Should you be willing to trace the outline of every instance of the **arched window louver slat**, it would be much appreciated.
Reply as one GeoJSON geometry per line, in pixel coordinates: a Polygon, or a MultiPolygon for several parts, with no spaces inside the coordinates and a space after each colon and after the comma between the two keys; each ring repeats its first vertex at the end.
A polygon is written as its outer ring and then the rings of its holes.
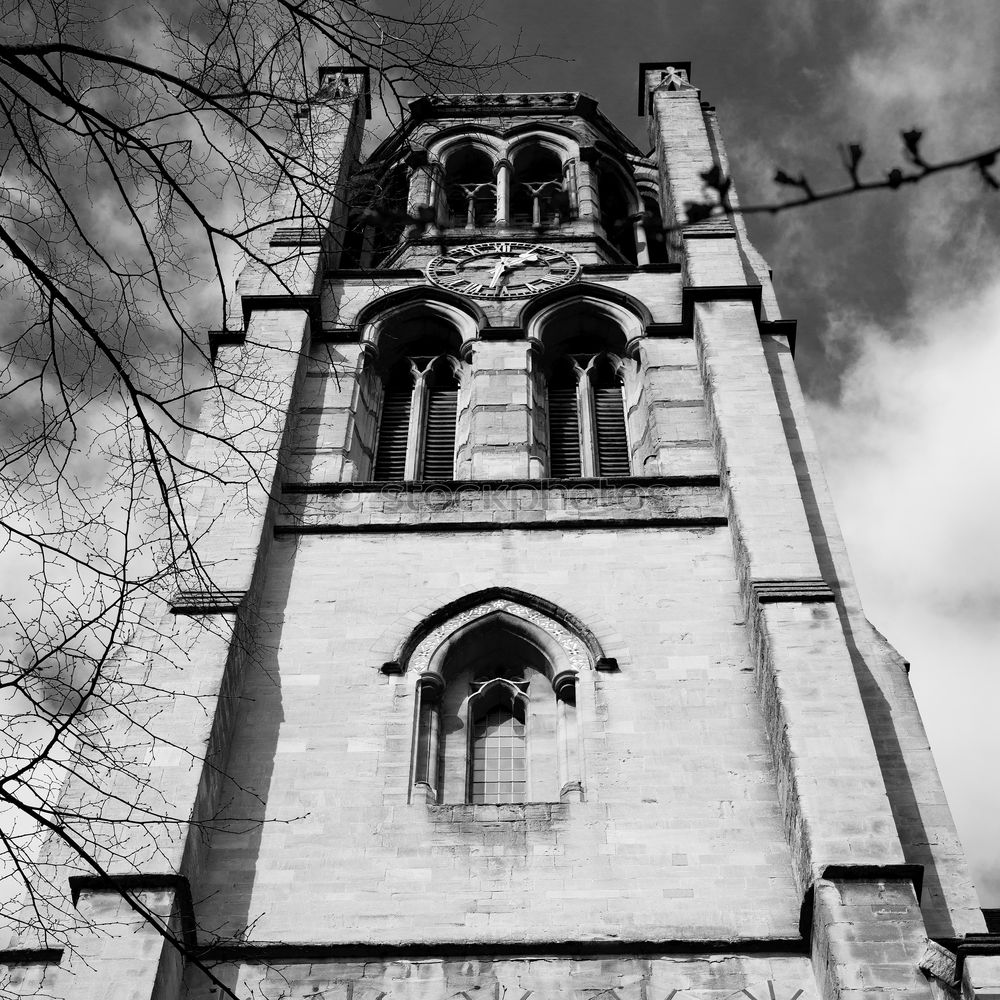
{"type": "Polygon", "coordinates": [[[550,475],[556,478],[578,477],[582,474],[581,463],[579,416],[577,397],[577,387],[575,378],[563,377],[550,382],[548,392],[550,467],[550,475]]]}
{"type": "Polygon", "coordinates": [[[395,480],[404,478],[407,451],[412,394],[412,387],[406,379],[394,378],[386,387],[383,400],[374,468],[374,479],[379,480],[395,480]]]}
{"type": "Polygon", "coordinates": [[[454,479],[454,458],[458,395],[457,387],[447,386],[433,386],[428,390],[424,448],[423,470],[422,474],[424,479],[454,479]]]}
{"type": "Polygon", "coordinates": [[[594,387],[594,405],[597,470],[599,476],[626,476],[630,473],[628,448],[621,385],[594,387]]]}

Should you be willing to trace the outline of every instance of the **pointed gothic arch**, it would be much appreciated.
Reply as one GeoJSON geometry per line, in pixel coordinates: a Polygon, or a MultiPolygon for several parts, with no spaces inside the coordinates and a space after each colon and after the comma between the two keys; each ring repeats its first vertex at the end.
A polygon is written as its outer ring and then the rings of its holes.
{"type": "Polygon", "coordinates": [[[524,594],[530,603],[511,598],[516,593],[495,588],[443,608],[408,639],[403,666],[415,687],[416,703],[411,774],[411,800],[433,803],[513,804],[581,800],[584,793],[582,747],[576,704],[578,674],[595,666],[594,652],[601,649],[592,633],[566,627],[571,616],[524,594]]]}
{"type": "MultiPolygon", "coordinates": [[[[508,586],[495,586],[466,594],[412,619],[413,624],[392,648],[392,659],[405,669],[411,662],[414,651],[429,634],[473,609],[479,609],[492,604],[508,604],[522,609],[522,616],[529,619],[536,614],[545,617],[578,639],[585,651],[590,667],[600,668],[607,655],[604,645],[593,630],[577,616],[556,604],[538,596],[508,586]]],[[[473,614],[467,620],[477,617],[473,614]]]]}
{"type": "Polygon", "coordinates": [[[593,294],[589,288],[576,288],[573,293],[543,304],[531,313],[527,323],[528,335],[542,345],[542,362],[537,369],[536,398],[545,400],[545,419],[539,421],[541,432],[535,445],[550,478],[624,477],[640,466],[635,442],[642,440],[641,383],[636,362],[626,356],[645,330],[641,316],[622,299],[593,294]]]}
{"type": "Polygon", "coordinates": [[[463,345],[477,336],[479,328],[474,311],[465,303],[457,304],[447,294],[389,295],[359,315],[365,354],[356,400],[355,419],[371,443],[362,470],[363,477],[379,481],[451,480],[456,478],[456,445],[458,424],[468,405],[468,388],[465,367],[461,359],[463,345]]]}

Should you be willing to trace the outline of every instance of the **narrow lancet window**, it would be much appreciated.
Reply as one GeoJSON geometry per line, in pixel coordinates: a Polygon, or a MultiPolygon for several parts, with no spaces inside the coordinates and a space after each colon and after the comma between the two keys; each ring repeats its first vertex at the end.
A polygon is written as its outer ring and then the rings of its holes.
{"type": "Polygon", "coordinates": [[[422,470],[422,478],[438,480],[454,478],[454,461],[458,396],[458,381],[446,359],[437,359],[427,376],[426,418],[422,470]]]}
{"type": "Polygon", "coordinates": [[[594,430],[597,476],[627,476],[630,471],[629,453],[624,412],[621,380],[607,358],[601,358],[596,361],[590,373],[593,398],[594,430]]]}
{"type": "Polygon", "coordinates": [[[414,381],[409,359],[403,359],[394,366],[385,384],[374,467],[374,479],[379,480],[398,480],[405,478],[405,472],[414,381]]]}
{"type": "Polygon", "coordinates": [[[578,477],[582,475],[578,393],[578,372],[568,359],[556,367],[548,385],[548,400],[550,475],[556,478],[578,477]]]}

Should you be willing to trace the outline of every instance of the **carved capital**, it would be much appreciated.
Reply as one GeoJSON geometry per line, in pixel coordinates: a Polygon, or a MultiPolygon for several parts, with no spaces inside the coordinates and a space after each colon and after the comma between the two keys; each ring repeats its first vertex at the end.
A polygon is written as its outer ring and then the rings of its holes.
{"type": "Polygon", "coordinates": [[[576,692],[577,674],[575,670],[567,669],[556,673],[552,680],[552,686],[556,697],[571,704],[575,703],[576,692]]]}
{"type": "Polygon", "coordinates": [[[422,699],[432,703],[438,701],[441,697],[445,689],[445,683],[443,679],[439,674],[429,671],[421,674],[418,679],[418,687],[422,699]]]}
{"type": "Polygon", "coordinates": [[[670,65],[660,72],[660,83],[652,89],[656,91],[668,91],[691,90],[697,89],[689,82],[688,69],[683,67],[670,65]]]}

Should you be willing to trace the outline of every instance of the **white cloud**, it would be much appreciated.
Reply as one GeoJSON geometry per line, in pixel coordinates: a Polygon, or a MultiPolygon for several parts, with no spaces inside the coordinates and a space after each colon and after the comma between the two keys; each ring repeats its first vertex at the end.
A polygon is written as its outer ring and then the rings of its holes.
{"type": "Polygon", "coordinates": [[[854,323],[842,316],[830,327],[834,347],[846,337],[859,352],[844,377],[842,398],[835,404],[812,403],[812,414],[868,616],[914,664],[911,676],[958,824],[975,870],[983,873],[984,904],[1000,905],[1000,883],[988,876],[1000,838],[1000,790],[983,782],[983,775],[1000,756],[1000,729],[995,722],[1000,699],[1000,673],[996,670],[1000,637],[1000,525],[996,513],[1000,489],[1000,401],[996,389],[1000,363],[1000,280],[967,299],[941,302],[917,311],[901,331],[854,323]]]}

